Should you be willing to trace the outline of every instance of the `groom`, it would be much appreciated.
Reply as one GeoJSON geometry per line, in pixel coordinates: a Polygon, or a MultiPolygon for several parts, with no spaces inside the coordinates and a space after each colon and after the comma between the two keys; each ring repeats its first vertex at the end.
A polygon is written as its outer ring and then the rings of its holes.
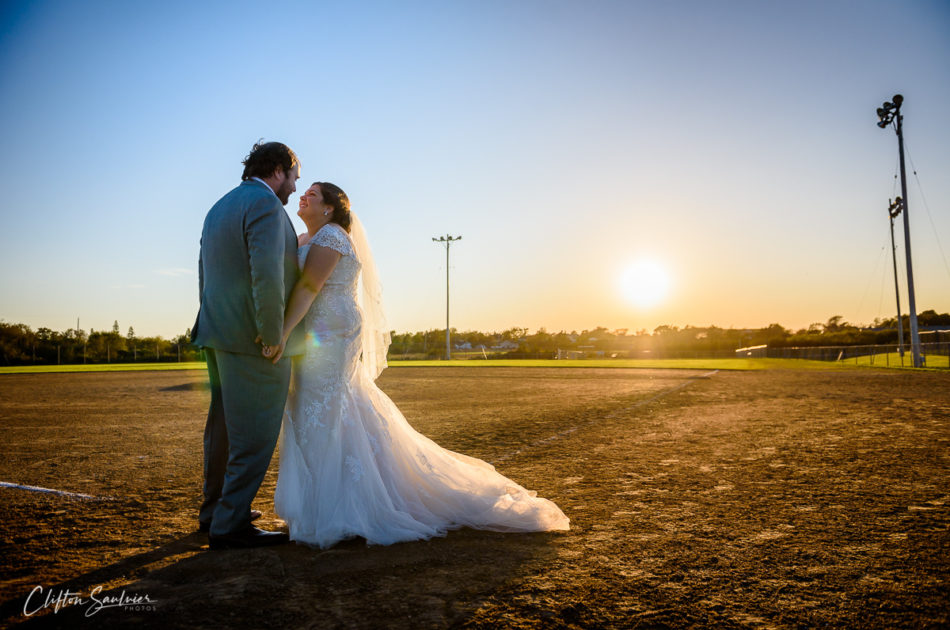
{"type": "Polygon", "coordinates": [[[282,339],[285,304],[298,276],[296,234],[284,208],[299,176],[299,163],[293,151],[281,142],[257,143],[244,161],[243,182],[220,199],[207,214],[202,230],[199,264],[200,309],[192,334],[193,342],[205,350],[211,386],[211,402],[204,435],[204,500],[199,513],[199,529],[208,532],[211,549],[258,547],[288,542],[287,533],[260,530],[250,523],[261,514],[249,508],[267,471],[278,437],[290,379],[290,355],[302,353],[300,335],[292,334],[281,359],[275,366],[267,357],[276,354],[282,339]]]}

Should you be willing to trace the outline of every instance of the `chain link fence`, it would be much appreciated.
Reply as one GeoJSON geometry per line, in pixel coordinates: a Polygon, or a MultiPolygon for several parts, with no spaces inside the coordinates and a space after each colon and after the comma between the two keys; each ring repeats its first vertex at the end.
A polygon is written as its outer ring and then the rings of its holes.
{"type": "MultiPolygon", "coordinates": [[[[802,359],[824,361],[850,362],[859,365],[872,365],[885,367],[902,366],[913,366],[913,361],[909,344],[905,346],[902,357],[896,344],[878,345],[791,347],[768,347],[765,351],[765,356],[772,358],[802,359]]],[[[950,342],[921,343],[920,345],[925,367],[938,368],[950,368],[950,342]]]]}

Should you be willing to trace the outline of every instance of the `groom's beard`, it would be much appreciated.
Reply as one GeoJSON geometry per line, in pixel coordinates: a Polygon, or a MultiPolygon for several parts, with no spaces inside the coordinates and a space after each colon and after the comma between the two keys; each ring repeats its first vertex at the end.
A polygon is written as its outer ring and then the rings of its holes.
{"type": "Polygon", "coordinates": [[[278,189],[275,193],[282,204],[282,205],[286,205],[288,203],[290,194],[293,192],[292,187],[293,181],[288,177],[282,185],[278,189]]]}

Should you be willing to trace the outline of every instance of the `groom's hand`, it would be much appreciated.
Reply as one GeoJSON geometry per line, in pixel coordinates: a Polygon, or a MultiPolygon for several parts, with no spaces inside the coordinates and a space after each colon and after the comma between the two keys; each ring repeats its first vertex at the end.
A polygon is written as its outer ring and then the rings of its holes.
{"type": "MultiPolygon", "coordinates": [[[[262,355],[266,358],[271,359],[275,365],[281,357],[285,347],[285,340],[280,343],[282,344],[270,346],[265,344],[262,344],[262,355]]],[[[259,335],[255,338],[255,343],[262,343],[262,336],[259,335]]]]}
{"type": "Polygon", "coordinates": [[[267,358],[272,358],[272,363],[276,364],[282,357],[287,342],[283,339],[280,345],[274,346],[263,346],[263,355],[267,358]]]}

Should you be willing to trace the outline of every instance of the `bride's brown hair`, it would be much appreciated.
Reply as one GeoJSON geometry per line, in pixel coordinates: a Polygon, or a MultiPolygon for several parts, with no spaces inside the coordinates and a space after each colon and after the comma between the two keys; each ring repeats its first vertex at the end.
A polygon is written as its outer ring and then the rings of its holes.
{"type": "Polygon", "coordinates": [[[331,222],[336,223],[342,227],[345,231],[349,232],[352,219],[350,208],[350,202],[345,192],[340,188],[334,184],[327,182],[314,182],[314,185],[319,186],[323,198],[323,202],[331,206],[333,210],[331,222]]]}

